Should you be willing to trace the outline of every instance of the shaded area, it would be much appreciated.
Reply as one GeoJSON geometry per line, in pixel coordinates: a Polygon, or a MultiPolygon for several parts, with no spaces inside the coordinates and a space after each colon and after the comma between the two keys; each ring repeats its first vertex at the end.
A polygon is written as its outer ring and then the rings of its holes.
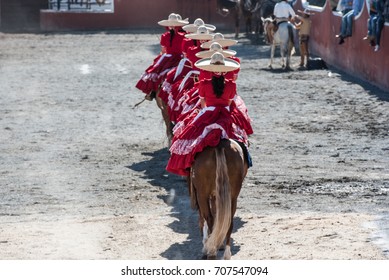
{"type": "MultiPolygon", "coordinates": [[[[161,253],[161,256],[168,259],[181,259],[185,260],[198,259],[202,259],[202,235],[198,223],[198,212],[192,209],[190,205],[190,199],[185,178],[167,173],[165,169],[169,156],[168,148],[164,148],[153,152],[145,152],[141,154],[151,158],[148,160],[138,162],[126,167],[137,172],[142,173],[141,177],[149,181],[151,185],[164,188],[168,194],[157,197],[163,200],[166,204],[172,207],[170,215],[177,220],[168,225],[174,232],[182,234],[188,234],[185,242],[172,244],[165,252],[161,253]],[[191,252],[190,256],[187,252],[191,252]]],[[[242,221],[241,218],[235,216],[233,233],[243,227],[246,222],[242,221]]],[[[235,245],[232,241],[231,253],[236,254],[240,249],[240,245],[235,245]]]]}

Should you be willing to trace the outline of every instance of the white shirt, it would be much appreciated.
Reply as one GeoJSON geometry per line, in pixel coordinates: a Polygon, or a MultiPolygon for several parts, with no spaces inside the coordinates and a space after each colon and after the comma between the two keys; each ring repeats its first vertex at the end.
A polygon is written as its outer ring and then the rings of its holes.
{"type": "Polygon", "coordinates": [[[281,1],[275,5],[273,13],[276,18],[289,18],[290,15],[292,18],[296,15],[293,9],[290,4],[285,1],[281,1]]]}

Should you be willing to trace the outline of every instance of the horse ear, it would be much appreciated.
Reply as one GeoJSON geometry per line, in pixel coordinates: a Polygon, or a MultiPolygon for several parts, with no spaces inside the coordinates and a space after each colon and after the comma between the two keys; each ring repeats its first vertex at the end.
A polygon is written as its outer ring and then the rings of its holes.
{"type": "Polygon", "coordinates": [[[261,16],[261,17],[262,22],[266,21],[264,20],[266,19],[261,16]]]}

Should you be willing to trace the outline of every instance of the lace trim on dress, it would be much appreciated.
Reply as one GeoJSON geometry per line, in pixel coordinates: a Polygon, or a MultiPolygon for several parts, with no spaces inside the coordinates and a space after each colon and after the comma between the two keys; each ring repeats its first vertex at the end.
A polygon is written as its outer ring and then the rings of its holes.
{"type": "Polygon", "coordinates": [[[154,73],[144,73],[141,77],[141,79],[145,82],[149,81],[150,80],[154,82],[156,82],[158,78],[158,74],[154,73]]]}
{"type": "Polygon", "coordinates": [[[179,75],[180,75],[184,67],[186,62],[189,61],[187,58],[182,58],[179,63],[177,67],[173,81],[175,81],[178,76],[179,75]]]}
{"type": "MultiPolygon", "coordinates": [[[[195,107],[197,107],[200,103],[200,99],[197,99],[199,100],[195,103],[197,104],[189,104],[185,102],[182,107],[183,107],[182,112],[182,114],[184,114],[188,112],[195,107]]],[[[198,90],[198,89],[193,93],[196,94],[197,94],[198,90]]]]}
{"type": "Polygon", "coordinates": [[[168,82],[165,80],[162,85],[162,90],[168,94],[171,93],[172,89],[172,84],[168,82]]]}
{"type": "Polygon", "coordinates": [[[170,152],[179,155],[186,155],[191,153],[206,137],[212,130],[219,129],[221,130],[221,138],[223,139],[227,139],[229,138],[226,132],[222,126],[218,124],[214,123],[205,127],[201,135],[195,139],[176,139],[170,148],[170,152]]]}
{"type": "Polygon", "coordinates": [[[155,65],[156,66],[158,66],[166,57],[170,57],[173,55],[171,54],[167,54],[165,53],[161,55],[161,56],[155,65]]]}
{"type": "Polygon", "coordinates": [[[190,78],[192,74],[197,75],[198,75],[201,73],[197,70],[192,70],[188,72],[182,81],[178,89],[179,89],[179,92],[181,92],[185,86],[185,84],[189,78],[190,78]]]}

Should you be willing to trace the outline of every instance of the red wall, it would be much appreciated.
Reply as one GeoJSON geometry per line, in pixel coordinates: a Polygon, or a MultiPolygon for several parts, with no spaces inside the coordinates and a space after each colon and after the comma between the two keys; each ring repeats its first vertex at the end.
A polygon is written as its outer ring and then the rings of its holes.
{"type": "Polygon", "coordinates": [[[184,18],[188,17],[191,23],[198,17],[202,18],[205,22],[214,24],[220,28],[231,28],[233,31],[233,21],[232,17],[222,17],[216,13],[216,0],[112,0],[114,3],[114,13],[84,13],[68,11],[63,11],[41,10],[41,31],[48,31],[100,29],[145,28],[154,28],[158,27],[157,22],[160,20],[166,19],[171,12],[179,13],[184,18]]]}
{"type": "MultiPolygon", "coordinates": [[[[199,17],[208,23],[214,24],[220,29],[226,28],[234,31],[234,22],[232,16],[222,17],[216,13],[216,0],[114,0],[114,13],[96,13],[60,12],[45,10],[41,10],[41,31],[79,30],[104,29],[158,28],[157,22],[166,18],[172,12],[177,12],[183,17],[189,17],[190,22],[199,17]]],[[[343,45],[338,45],[338,39],[334,36],[340,32],[341,15],[331,11],[328,0],[323,9],[315,8],[315,15],[311,17],[313,24],[312,24],[310,45],[311,53],[321,57],[326,63],[369,82],[389,92],[389,24],[385,25],[382,34],[380,51],[374,52],[367,42],[361,39],[367,34],[367,24],[368,14],[365,6],[362,14],[354,19],[353,34],[343,45]]],[[[294,9],[303,9],[301,0],[297,0],[294,9]]]]}
{"type": "MultiPolygon", "coordinates": [[[[321,57],[326,63],[371,83],[389,92],[389,27],[388,23],[384,26],[381,37],[380,50],[376,53],[367,41],[361,39],[367,35],[367,21],[369,17],[366,6],[364,6],[362,13],[354,19],[352,37],[346,38],[344,44],[338,45],[339,39],[334,36],[340,32],[341,15],[337,13],[332,12],[328,0],[321,11],[314,11],[315,15],[311,16],[312,21],[310,45],[311,52],[321,57]]],[[[297,0],[294,10],[302,9],[301,0],[297,0]]]]}

